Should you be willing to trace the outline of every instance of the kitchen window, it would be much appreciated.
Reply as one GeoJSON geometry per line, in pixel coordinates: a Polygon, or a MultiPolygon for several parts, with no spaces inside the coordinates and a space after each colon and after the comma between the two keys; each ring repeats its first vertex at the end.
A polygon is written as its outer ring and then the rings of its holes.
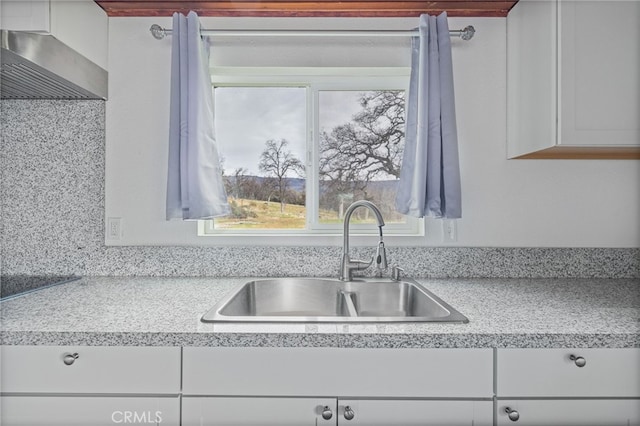
{"type": "MultiPolygon", "coordinates": [[[[408,68],[256,68],[221,67],[211,69],[215,103],[216,136],[225,185],[232,212],[230,216],[200,222],[197,233],[201,236],[238,235],[336,235],[342,232],[343,213],[352,202],[362,199],[372,200],[382,210],[386,224],[385,235],[424,235],[423,222],[395,212],[394,204],[404,141],[404,104],[409,72],[408,68]]],[[[352,218],[352,231],[362,235],[378,233],[368,209],[358,209],[352,218]]]]}

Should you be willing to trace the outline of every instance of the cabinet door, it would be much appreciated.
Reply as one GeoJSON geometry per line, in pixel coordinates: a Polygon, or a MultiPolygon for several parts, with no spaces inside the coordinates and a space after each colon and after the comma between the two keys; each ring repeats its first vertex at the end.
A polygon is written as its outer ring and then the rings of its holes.
{"type": "Polygon", "coordinates": [[[584,397],[639,398],[640,392],[640,349],[634,348],[618,349],[589,348],[585,349],[497,349],[497,396],[508,398],[521,397],[525,398],[538,397],[565,397],[569,398],[584,397]],[[584,365],[579,368],[578,361],[571,358],[581,358],[584,365]]]}
{"type": "Polygon", "coordinates": [[[179,426],[179,397],[99,397],[7,396],[0,398],[0,423],[4,426],[49,426],[53,425],[76,426],[112,426],[116,424],[129,424],[133,423],[169,426],[179,426]]]}
{"type": "Polygon", "coordinates": [[[640,426],[640,400],[636,399],[626,400],[524,400],[498,401],[497,425],[506,426],[514,424],[520,426],[640,426]],[[518,420],[510,420],[505,410],[507,407],[517,412],[518,420]]]}
{"type": "Polygon", "coordinates": [[[492,398],[493,375],[492,371],[493,353],[491,349],[394,349],[302,348],[264,348],[186,347],[183,352],[183,391],[184,395],[241,396],[336,396],[352,398],[492,398]]]}
{"type": "Polygon", "coordinates": [[[39,32],[50,32],[50,4],[49,0],[3,0],[0,4],[0,29],[9,30],[39,32]]]}
{"type": "Polygon", "coordinates": [[[163,347],[33,346],[1,346],[2,359],[0,367],[2,374],[2,391],[6,393],[50,393],[143,394],[178,394],[180,390],[180,347],[163,347]]]}
{"type": "Polygon", "coordinates": [[[557,23],[556,4],[551,1],[520,0],[509,13],[507,20],[507,123],[508,157],[512,158],[551,147],[556,144],[557,112],[556,108],[557,78],[556,27],[557,23]]]}
{"type": "Polygon", "coordinates": [[[258,397],[250,398],[222,397],[184,397],[182,401],[182,426],[280,426],[324,426],[336,425],[336,400],[328,398],[262,398],[258,397]]]}
{"type": "Polygon", "coordinates": [[[559,143],[563,145],[593,145],[636,146],[640,145],[640,61],[640,1],[561,1],[559,7],[560,91],[559,95],[560,115],[560,134],[559,143]]]}
{"type": "Polygon", "coordinates": [[[338,425],[343,426],[390,426],[394,425],[403,426],[461,426],[465,425],[484,426],[491,426],[493,422],[493,401],[449,401],[439,400],[429,401],[407,400],[342,400],[338,401],[338,425]]]}

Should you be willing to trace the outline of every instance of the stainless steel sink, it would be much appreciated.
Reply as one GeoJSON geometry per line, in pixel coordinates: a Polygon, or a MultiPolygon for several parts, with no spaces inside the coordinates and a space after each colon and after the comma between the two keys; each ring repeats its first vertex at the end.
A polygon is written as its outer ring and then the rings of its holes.
{"type": "Polygon", "coordinates": [[[388,279],[367,279],[347,281],[313,278],[283,278],[251,281],[243,284],[236,288],[202,317],[202,322],[360,322],[364,323],[379,322],[448,322],[467,323],[468,319],[411,278],[398,281],[392,281],[388,279]]]}

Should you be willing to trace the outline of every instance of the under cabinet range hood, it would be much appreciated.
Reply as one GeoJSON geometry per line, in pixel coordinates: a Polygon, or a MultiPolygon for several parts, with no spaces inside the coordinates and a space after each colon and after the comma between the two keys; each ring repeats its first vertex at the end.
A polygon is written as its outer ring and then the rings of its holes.
{"type": "Polygon", "coordinates": [[[107,80],[108,72],[54,37],[50,35],[17,31],[0,30],[0,99],[107,99],[107,80]]]}

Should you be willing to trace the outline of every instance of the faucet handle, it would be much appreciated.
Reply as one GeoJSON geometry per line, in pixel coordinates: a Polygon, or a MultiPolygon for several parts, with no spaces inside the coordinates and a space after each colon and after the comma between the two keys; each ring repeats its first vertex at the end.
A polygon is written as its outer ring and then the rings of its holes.
{"type": "Polygon", "coordinates": [[[400,281],[404,272],[404,269],[397,266],[393,266],[392,268],[391,275],[391,279],[395,281],[400,281]]]}

